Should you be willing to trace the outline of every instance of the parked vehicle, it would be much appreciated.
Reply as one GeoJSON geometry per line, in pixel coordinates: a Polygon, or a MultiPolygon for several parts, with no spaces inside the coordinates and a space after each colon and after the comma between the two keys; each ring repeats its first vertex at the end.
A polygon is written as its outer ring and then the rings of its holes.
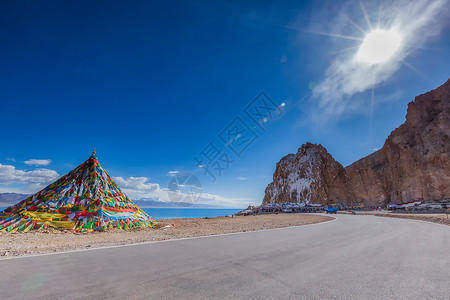
{"type": "Polygon", "coordinates": [[[328,213],[332,214],[336,214],[338,210],[338,208],[336,207],[327,207],[325,210],[328,215],[328,213]]]}

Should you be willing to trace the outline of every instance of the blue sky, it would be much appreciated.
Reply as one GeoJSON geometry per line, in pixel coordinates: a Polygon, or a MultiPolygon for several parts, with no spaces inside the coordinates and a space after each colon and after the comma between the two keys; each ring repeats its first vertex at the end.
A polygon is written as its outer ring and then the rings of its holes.
{"type": "Polygon", "coordinates": [[[315,1],[158,1],[5,1],[0,4],[0,105],[1,109],[0,192],[16,192],[33,193],[84,161],[95,147],[101,163],[131,197],[158,197],[165,201],[165,189],[174,174],[188,172],[198,177],[202,185],[204,202],[242,207],[262,201],[265,187],[271,180],[275,165],[283,155],[294,152],[306,141],[323,144],[334,158],[345,166],[381,147],[389,133],[404,121],[407,105],[415,96],[435,88],[448,80],[450,67],[450,37],[446,17],[450,2],[418,0],[413,4],[406,1],[315,1]],[[371,64],[355,59],[366,35],[377,28],[396,31],[401,38],[401,46],[386,62],[371,64]],[[206,165],[198,167],[194,157],[199,158],[211,141],[231,162],[214,178],[205,172],[206,165]],[[262,91],[266,92],[275,111],[260,128],[244,110],[262,91]],[[221,138],[235,120],[249,130],[244,150],[237,155],[221,138]]]}

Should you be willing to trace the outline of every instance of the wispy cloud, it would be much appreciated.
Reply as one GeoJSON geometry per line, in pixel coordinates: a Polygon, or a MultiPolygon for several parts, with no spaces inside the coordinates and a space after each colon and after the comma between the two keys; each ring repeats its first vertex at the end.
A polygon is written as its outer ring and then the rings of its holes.
{"type": "Polygon", "coordinates": [[[16,162],[16,159],[12,158],[6,158],[6,160],[14,162],[16,162]]]}
{"type": "Polygon", "coordinates": [[[168,174],[171,175],[179,174],[181,172],[179,171],[169,171],[168,174]]]}
{"type": "Polygon", "coordinates": [[[240,181],[245,181],[249,179],[246,177],[237,177],[236,179],[240,181]]]}
{"type": "Polygon", "coordinates": [[[70,163],[64,163],[64,166],[70,169],[74,169],[76,166],[70,163]]]}
{"type": "Polygon", "coordinates": [[[354,99],[354,95],[367,91],[386,81],[397,71],[402,67],[412,67],[406,60],[410,54],[441,33],[450,20],[448,17],[450,5],[448,0],[423,0],[413,1],[404,0],[400,1],[385,1],[361,2],[362,6],[353,0],[345,2],[333,11],[323,12],[323,15],[315,17],[314,22],[311,26],[311,32],[318,32],[329,36],[330,48],[335,54],[332,62],[324,74],[324,80],[314,89],[312,97],[316,108],[313,113],[322,120],[337,117],[349,112],[353,112],[360,109],[362,104],[354,99]],[[401,45],[392,58],[385,63],[371,64],[362,62],[355,57],[366,33],[378,28],[385,30],[393,30],[401,36],[401,45]],[[345,35],[357,37],[362,40],[351,40],[340,37],[345,35]],[[334,18],[329,17],[332,12],[334,18]]]}
{"type": "Polygon", "coordinates": [[[51,162],[51,160],[49,159],[30,159],[24,162],[24,163],[28,165],[41,166],[48,166],[51,162]]]}

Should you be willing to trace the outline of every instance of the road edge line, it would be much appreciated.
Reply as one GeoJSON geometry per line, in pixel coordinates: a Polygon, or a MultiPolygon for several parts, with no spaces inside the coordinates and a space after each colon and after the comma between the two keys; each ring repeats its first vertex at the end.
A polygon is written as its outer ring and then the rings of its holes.
{"type": "MultiPolygon", "coordinates": [[[[205,238],[216,237],[231,235],[252,233],[268,231],[287,229],[298,228],[308,226],[324,224],[328,223],[333,222],[339,219],[337,216],[328,216],[334,219],[326,221],[316,223],[276,228],[257,230],[245,231],[226,233],[211,235],[199,236],[171,239],[155,241],[150,241],[128,244],[98,247],[85,249],[77,249],[59,252],[55,252],[34,254],[29,255],[15,256],[0,258],[0,261],[10,260],[17,259],[44,256],[51,255],[64,254],[76,252],[91,251],[95,250],[115,248],[132,246],[139,245],[152,244],[185,240],[205,238]]],[[[310,215],[322,215],[320,214],[307,214],[310,215]]]]}

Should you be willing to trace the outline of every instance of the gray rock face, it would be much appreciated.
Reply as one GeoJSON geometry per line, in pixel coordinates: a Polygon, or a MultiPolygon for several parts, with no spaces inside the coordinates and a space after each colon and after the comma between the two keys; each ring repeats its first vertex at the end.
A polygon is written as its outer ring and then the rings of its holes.
{"type": "Polygon", "coordinates": [[[322,146],[309,143],[302,146],[296,154],[290,154],[282,158],[277,165],[272,182],[267,187],[263,203],[274,203],[297,202],[326,204],[339,202],[372,204],[376,205],[405,202],[422,198],[426,200],[434,200],[450,198],[450,80],[435,90],[416,97],[414,101],[409,103],[405,123],[392,132],[381,149],[363,158],[344,168],[322,146]]]}

